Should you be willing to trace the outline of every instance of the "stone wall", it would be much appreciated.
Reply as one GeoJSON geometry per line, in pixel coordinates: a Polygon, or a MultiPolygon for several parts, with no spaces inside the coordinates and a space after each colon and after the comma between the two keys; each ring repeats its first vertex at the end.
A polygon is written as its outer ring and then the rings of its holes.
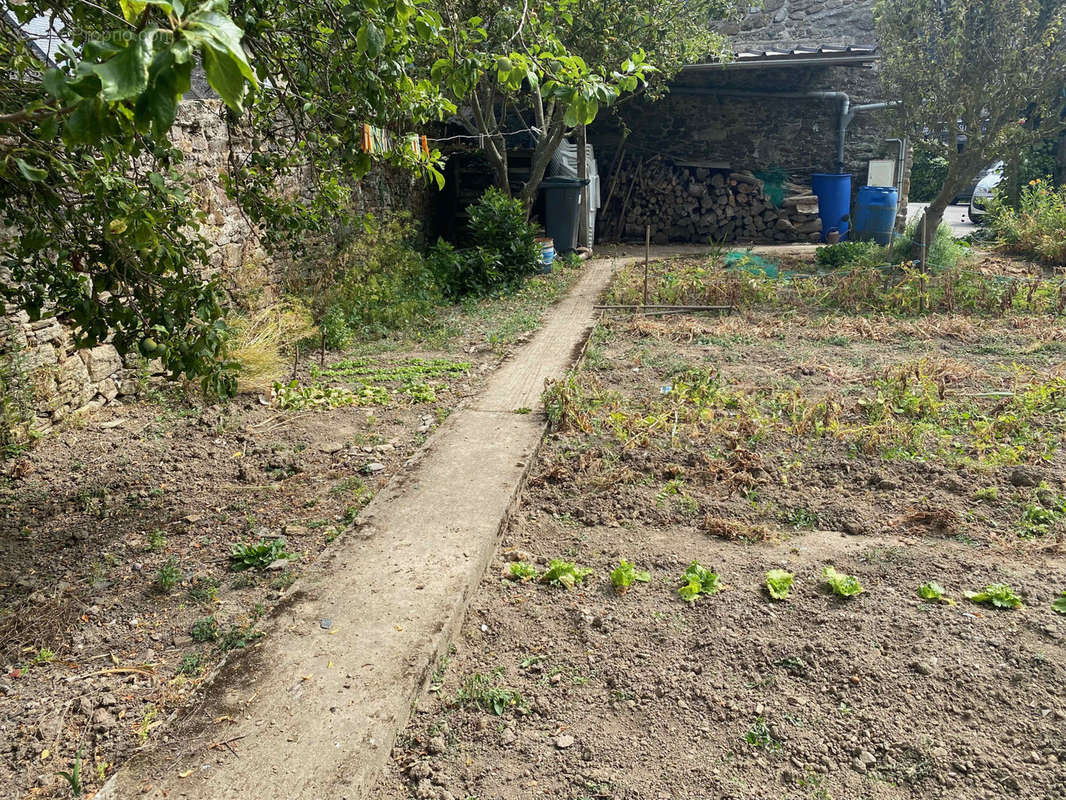
{"type": "MultiPolygon", "coordinates": [[[[853,105],[892,100],[882,96],[876,68],[836,66],[778,67],[681,72],[668,95],[654,103],[639,100],[619,106],[618,117],[606,115],[591,128],[590,139],[596,147],[603,184],[603,200],[611,191],[614,165],[622,164],[620,175],[632,175],[637,162],[654,160],[679,166],[694,165],[737,171],[783,170],[794,185],[809,186],[811,173],[836,171],[838,100],[738,95],[731,92],[768,93],[847,92],[853,105]],[[625,127],[630,130],[620,151],[625,127]]],[[[741,22],[723,26],[736,51],[788,50],[798,47],[875,45],[873,2],[845,2],[841,0],[765,0],[761,8],[748,14],[741,22]]],[[[853,191],[865,184],[867,162],[874,158],[895,158],[899,152],[883,110],[857,113],[847,130],[844,171],[853,174],[853,191]]],[[[600,230],[625,230],[616,224],[629,188],[619,182],[602,212],[600,230]]]]}
{"type": "MultiPolygon", "coordinates": [[[[0,320],[0,358],[6,359],[30,404],[30,428],[44,433],[73,414],[98,408],[118,398],[137,394],[144,385],[145,366],[137,358],[125,363],[110,343],[86,350],[75,350],[68,330],[54,317],[31,323],[26,313],[5,305],[0,320]]],[[[209,276],[218,274],[233,293],[254,285],[266,299],[277,293],[284,265],[272,263],[256,231],[224,192],[218,176],[227,169],[230,144],[219,100],[193,100],[182,103],[173,132],[173,141],[185,154],[184,168],[192,176],[198,202],[207,215],[202,231],[209,244],[209,276]]],[[[375,169],[354,188],[353,199],[359,212],[380,214],[406,208],[417,217],[425,213],[429,195],[425,187],[408,173],[391,169],[375,169]]],[[[236,141],[233,148],[239,153],[244,142],[236,141]]],[[[299,180],[293,180],[293,191],[299,191],[299,180]]]]}
{"type": "Polygon", "coordinates": [[[815,47],[829,45],[869,45],[875,43],[873,12],[874,2],[869,0],[763,0],[760,7],[747,14],[741,22],[722,26],[722,30],[737,45],[736,49],[790,49],[796,47],[815,47]]]}

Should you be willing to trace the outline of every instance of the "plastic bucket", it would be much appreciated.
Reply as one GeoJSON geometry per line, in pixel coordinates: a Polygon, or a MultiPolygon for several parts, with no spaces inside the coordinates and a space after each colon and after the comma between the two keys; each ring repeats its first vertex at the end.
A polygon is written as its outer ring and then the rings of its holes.
{"type": "Polygon", "coordinates": [[[852,231],[852,238],[867,241],[872,240],[885,246],[891,242],[895,224],[898,205],[898,190],[893,187],[862,186],[858,193],[852,231]]]}
{"type": "Polygon", "coordinates": [[[552,266],[555,258],[554,239],[541,237],[536,240],[541,249],[541,273],[547,273],[551,272],[552,266]]]}
{"type": "Polygon", "coordinates": [[[825,241],[828,231],[835,228],[839,231],[841,240],[846,239],[849,225],[852,175],[846,174],[814,173],[811,179],[812,190],[819,200],[819,210],[822,227],[822,241],[825,241]]]}

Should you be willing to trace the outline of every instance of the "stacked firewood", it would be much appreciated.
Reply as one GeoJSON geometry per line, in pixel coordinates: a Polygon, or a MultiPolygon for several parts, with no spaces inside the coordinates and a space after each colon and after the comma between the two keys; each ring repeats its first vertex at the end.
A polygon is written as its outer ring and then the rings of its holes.
{"type": "Polygon", "coordinates": [[[665,160],[646,161],[627,159],[621,166],[611,189],[609,202],[602,211],[607,234],[622,240],[644,239],[646,227],[650,225],[653,241],[659,243],[725,241],[798,242],[819,241],[821,229],[817,198],[805,187],[786,182],[784,199],[778,207],[764,194],[764,182],[750,172],[708,167],[677,165],[665,160]]]}

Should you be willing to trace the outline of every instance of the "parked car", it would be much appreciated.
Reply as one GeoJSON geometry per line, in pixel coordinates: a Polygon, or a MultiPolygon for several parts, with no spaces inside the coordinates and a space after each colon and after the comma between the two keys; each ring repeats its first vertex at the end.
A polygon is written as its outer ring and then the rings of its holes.
{"type": "Polygon", "coordinates": [[[975,186],[969,202],[969,213],[971,221],[979,224],[986,213],[985,206],[992,196],[995,189],[1004,179],[1004,161],[998,161],[986,170],[975,186]]]}
{"type": "Polygon", "coordinates": [[[972,198],[977,185],[989,174],[999,166],[1001,162],[996,163],[984,169],[973,179],[969,185],[958,193],[952,201],[953,204],[960,205],[968,205],[972,198]]]}

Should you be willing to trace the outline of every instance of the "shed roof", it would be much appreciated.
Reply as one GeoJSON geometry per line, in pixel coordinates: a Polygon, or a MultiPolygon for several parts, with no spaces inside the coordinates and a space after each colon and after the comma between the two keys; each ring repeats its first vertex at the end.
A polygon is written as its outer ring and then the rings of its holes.
{"type": "Polygon", "coordinates": [[[855,45],[839,46],[825,45],[817,47],[797,47],[789,49],[771,49],[756,51],[742,51],[734,53],[730,61],[712,61],[688,65],[682,68],[686,71],[696,71],[716,69],[733,69],[779,67],[828,66],[846,66],[869,67],[881,57],[875,45],[855,45]]]}

